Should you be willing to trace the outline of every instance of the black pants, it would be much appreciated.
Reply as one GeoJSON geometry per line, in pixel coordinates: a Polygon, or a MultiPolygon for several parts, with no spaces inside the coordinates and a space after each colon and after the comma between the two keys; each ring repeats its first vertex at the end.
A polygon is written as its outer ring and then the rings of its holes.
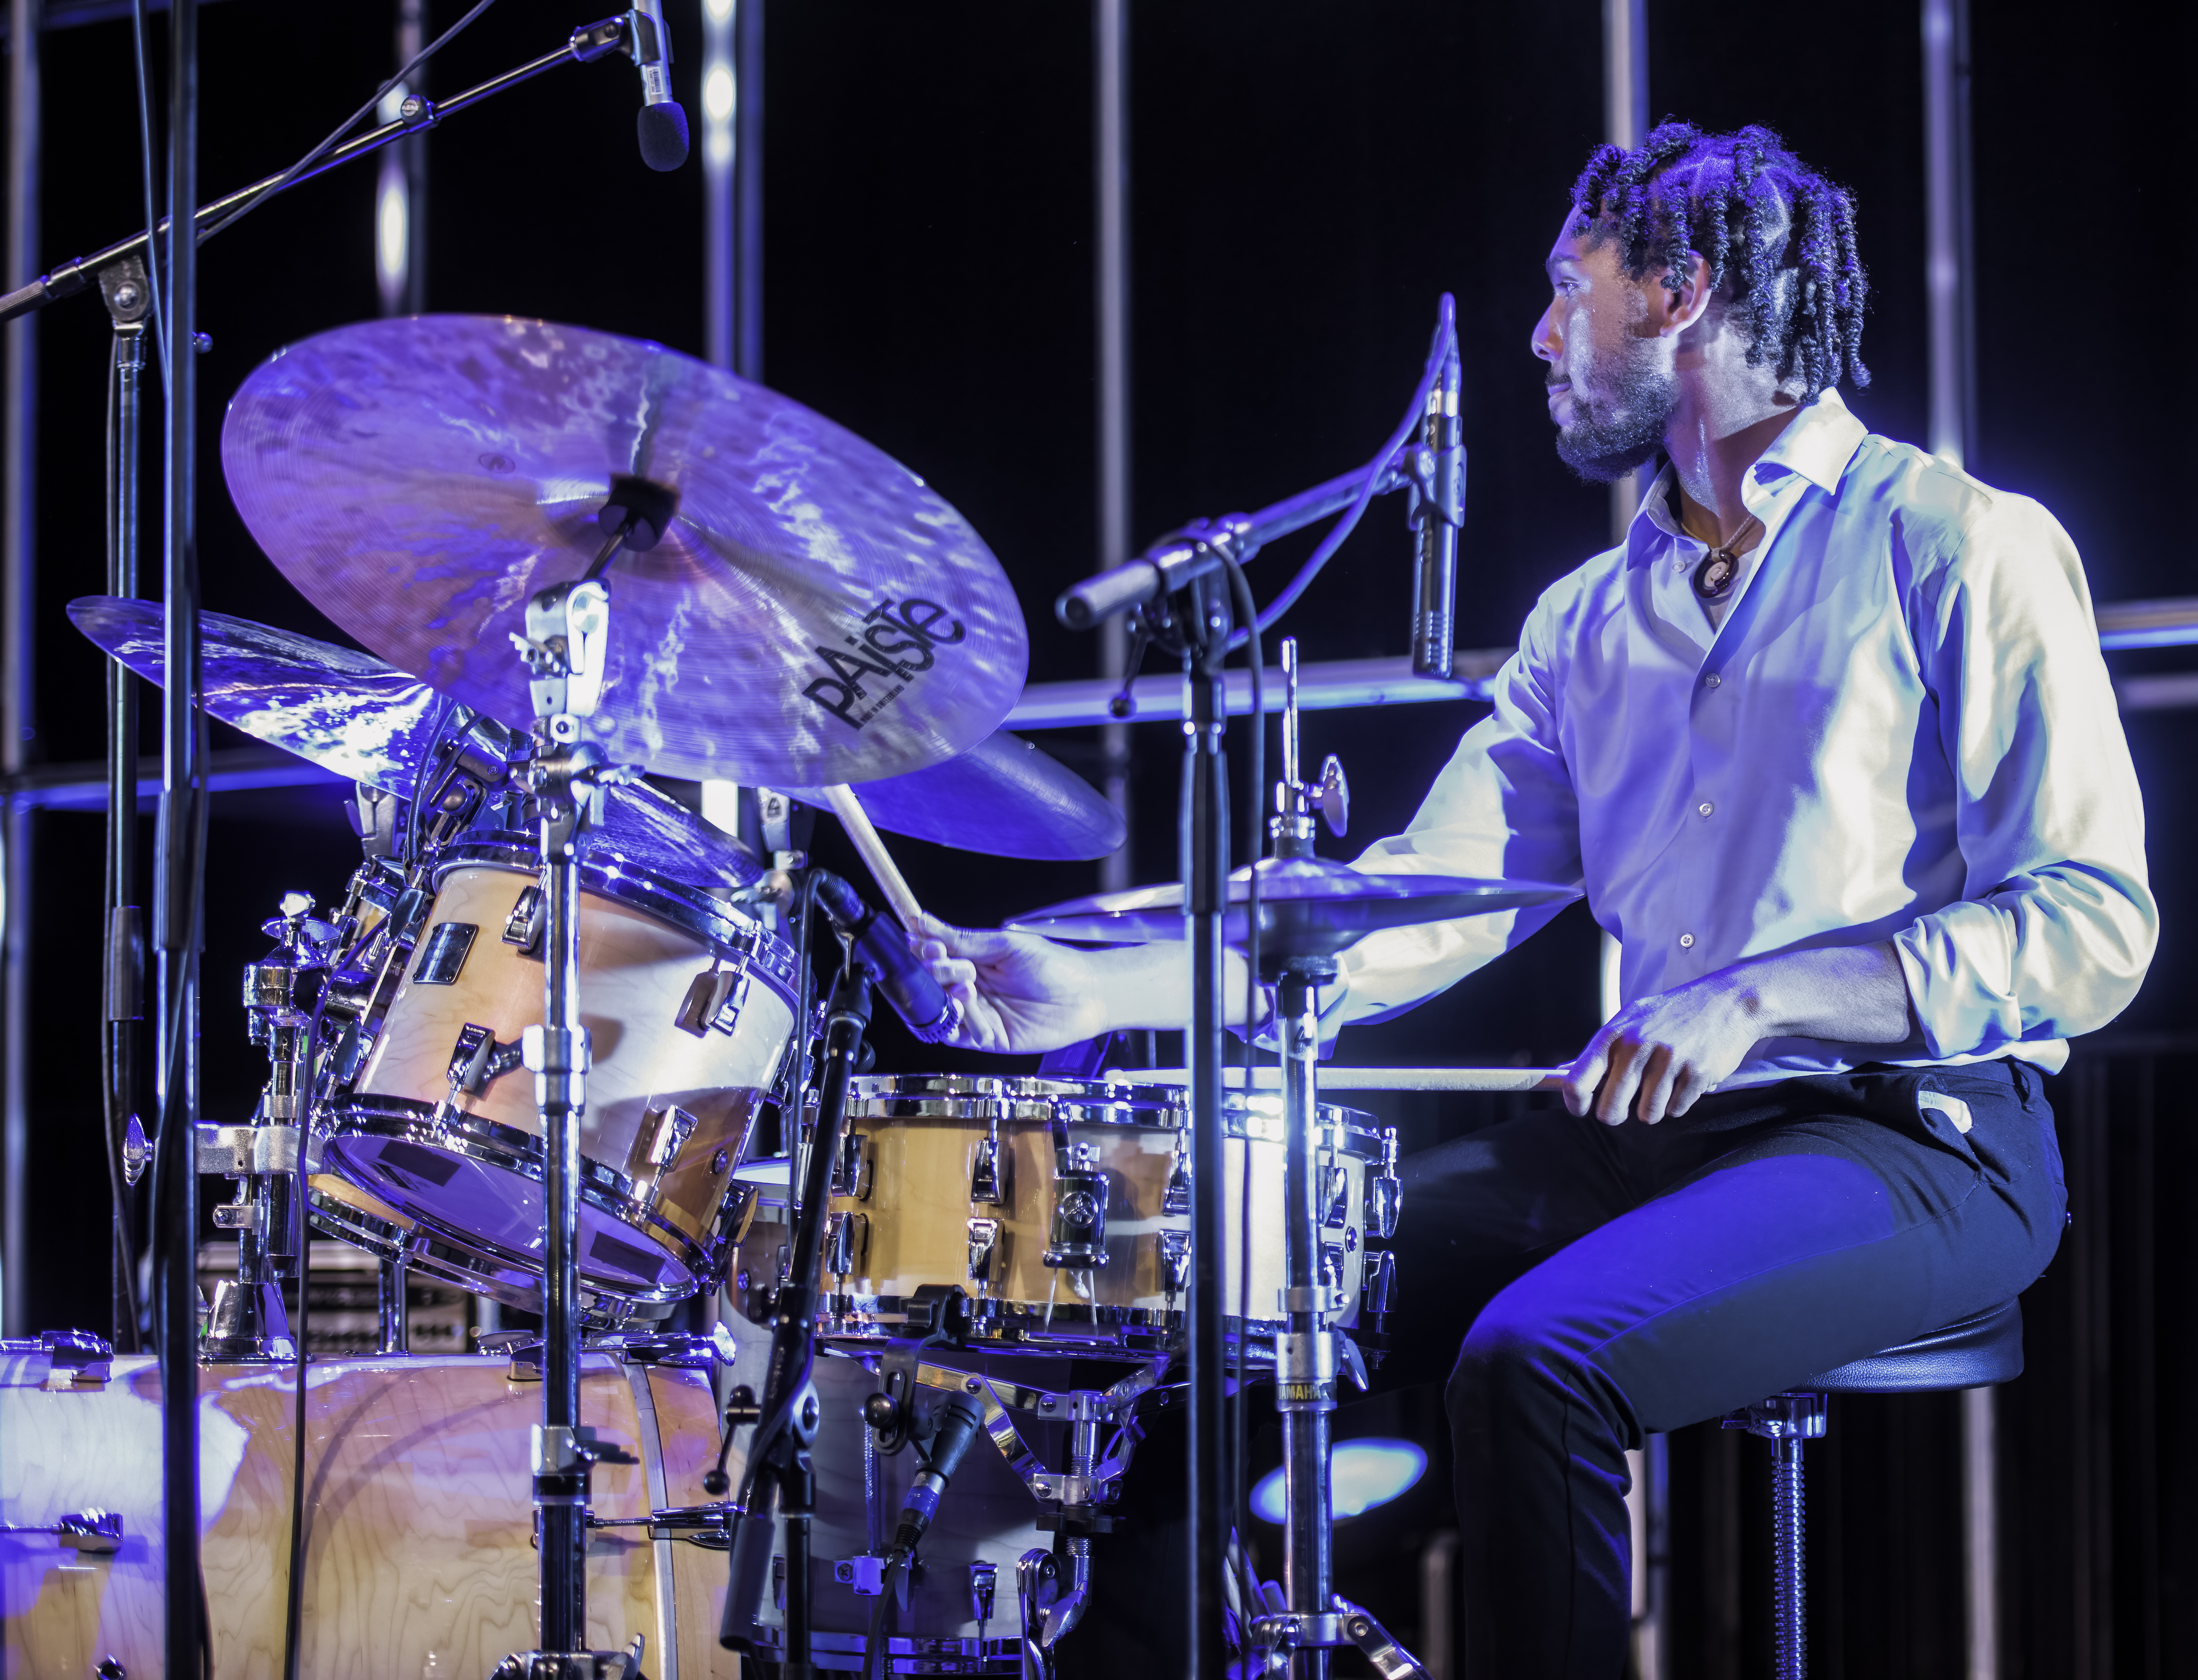
{"type": "Polygon", "coordinates": [[[1462,1538],[1466,1647],[1472,1680],[1615,1680],[1624,1671],[1630,1617],[1626,1451],[1645,1435],[1712,1417],[1789,1386],[1808,1375],[1894,1345],[2012,1299],[2042,1272],[2061,1236],[2066,1199],[2050,1113],[2033,1069],[2000,1062],[1923,1072],[1875,1068],[1711,1096],[1684,1118],[1654,1127],[1538,1113],[1408,1159],[1399,1241],[1404,1325],[1437,1347],[1463,1339],[1447,1389],[1462,1538]]]}

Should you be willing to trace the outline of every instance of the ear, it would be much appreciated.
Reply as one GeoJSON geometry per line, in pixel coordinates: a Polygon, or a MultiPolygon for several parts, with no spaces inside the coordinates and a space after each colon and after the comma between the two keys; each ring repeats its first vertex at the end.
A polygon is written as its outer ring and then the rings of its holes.
{"type": "Polygon", "coordinates": [[[1666,272],[1666,276],[1653,277],[1646,288],[1649,307],[1649,323],[1658,336],[1674,336],[1683,333],[1700,321],[1708,310],[1712,297],[1707,259],[1690,249],[1683,262],[1666,272]]]}

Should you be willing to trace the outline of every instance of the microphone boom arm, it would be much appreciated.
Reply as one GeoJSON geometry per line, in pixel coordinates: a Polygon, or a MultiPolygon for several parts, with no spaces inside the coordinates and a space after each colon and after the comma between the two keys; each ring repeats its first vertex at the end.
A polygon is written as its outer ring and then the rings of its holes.
{"type": "MultiPolygon", "coordinates": [[[[201,244],[233,212],[265,195],[288,189],[413,133],[436,127],[442,119],[565,63],[590,63],[623,49],[628,32],[625,13],[574,30],[563,46],[439,102],[415,95],[405,102],[406,114],[334,148],[311,166],[284,180],[288,171],[278,171],[197,208],[192,222],[201,244]]],[[[84,258],[73,259],[0,298],[0,322],[9,321],[78,292],[95,288],[102,271],[133,256],[145,261],[148,236],[143,229],[84,258]]],[[[165,232],[170,219],[163,217],[157,225],[165,232]]]]}

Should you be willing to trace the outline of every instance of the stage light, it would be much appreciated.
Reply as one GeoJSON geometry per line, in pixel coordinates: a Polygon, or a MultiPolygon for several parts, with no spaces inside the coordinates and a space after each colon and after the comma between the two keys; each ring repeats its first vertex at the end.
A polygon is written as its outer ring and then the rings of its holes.
{"type": "MultiPolygon", "coordinates": [[[[1331,1450],[1331,1491],[1334,1516],[1338,1520],[1357,1516],[1397,1499],[1416,1485],[1427,1468],[1427,1455],[1420,1447],[1408,1441],[1390,1438],[1364,1438],[1337,1443],[1331,1450]]],[[[1258,1482],[1250,1500],[1253,1514],[1264,1521],[1281,1526],[1287,1513],[1286,1473],[1278,1468],[1258,1482]]]]}

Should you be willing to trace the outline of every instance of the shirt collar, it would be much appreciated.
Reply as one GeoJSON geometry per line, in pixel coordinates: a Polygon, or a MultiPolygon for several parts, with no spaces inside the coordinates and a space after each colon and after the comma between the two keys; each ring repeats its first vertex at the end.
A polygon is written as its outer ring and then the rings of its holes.
{"type": "MultiPolygon", "coordinates": [[[[1862,422],[1848,410],[1835,388],[1827,387],[1803,407],[1752,468],[1748,475],[1750,485],[1768,490],[1790,476],[1796,476],[1828,491],[1835,491],[1846,468],[1867,433],[1862,422]]],[[[1654,532],[1678,538],[1684,535],[1667,510],[1672,470],[1667,462],[1645,496],[1629,532],[1629,546],[1640,552],[1631,540],[1637,536],[1653,545],[1654,532]]]]}

